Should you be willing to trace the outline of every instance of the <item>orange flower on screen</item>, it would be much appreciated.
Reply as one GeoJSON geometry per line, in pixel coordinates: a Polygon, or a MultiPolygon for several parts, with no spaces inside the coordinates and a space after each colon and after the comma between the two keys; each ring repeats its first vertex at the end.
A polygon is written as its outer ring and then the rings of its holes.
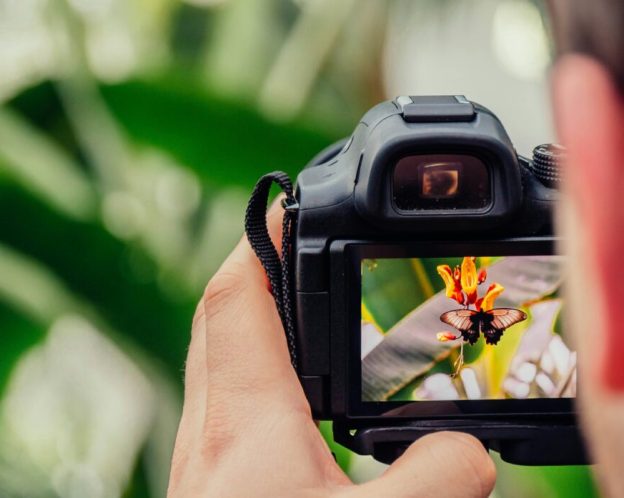
{"type": "Polygon", "coordinates": [[[467,307],[474,305],[477,311],[490,311],[494,306],[495,300],[504,291],[504,287],[495,282],[490,285],[483,297],[479,298],[478,293],[478,286],[484,283],[489,275],[484,267],[477,271],[476,262],[477,258],[468,256],[463,258],[461,265],[458,265],[453,268],[446,264],[437,266],[437,272],[442,278],[445,284],[445,292],[446,296],[467,307]]]}
{"type": "Polygon", "coordinates": [[[468,308],[474,304],[476,311],[488,311],[492,309],[496,300],[504,290],[504,287],[495,282],[490,285],[483,297],[479,298],[478,293],[478,286],[482,284],[486,281],[488,274],[486,269],[482,268],[477,271],[476,262],[476,257],[467,256],[463,258],[461,265],[458,265],[453,268],[446,264],[437,266],[437,272],[442,278],[445,284],[445,293],[447,297],[453,299],[460,304],[468,308]]]}

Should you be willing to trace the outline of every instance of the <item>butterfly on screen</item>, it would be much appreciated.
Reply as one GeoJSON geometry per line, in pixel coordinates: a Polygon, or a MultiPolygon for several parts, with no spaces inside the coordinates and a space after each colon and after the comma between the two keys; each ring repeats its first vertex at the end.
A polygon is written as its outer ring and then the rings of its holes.
{"type": "Polygon", "coordinates": [[[508,328],[515,324],[525,320],[527,316],[525,312],[512,308],[496,308],[486,311],[480,310],[460,309],[449,311],[444,313],[440,316],[440,320],[460,331],[461,336],[464,340],[472,345],[476,343],[481,333],[483,333],[486,343],[494,345],[498,343],[504,331],[508,328]]]}

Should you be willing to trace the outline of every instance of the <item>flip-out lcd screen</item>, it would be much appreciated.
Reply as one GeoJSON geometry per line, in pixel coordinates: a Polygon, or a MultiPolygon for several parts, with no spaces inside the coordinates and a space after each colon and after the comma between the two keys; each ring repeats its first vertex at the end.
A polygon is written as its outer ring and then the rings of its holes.
{"type": "Polygon", "coordinates": [[[361,259],[361,348],[362,402],[555,398],[569,398],[576,396],[576,355],[562,334],[561,309],[564,304],[560,293],[562,257],[558,256],[523,255],[519,256],[477,256],[361,259]]]}

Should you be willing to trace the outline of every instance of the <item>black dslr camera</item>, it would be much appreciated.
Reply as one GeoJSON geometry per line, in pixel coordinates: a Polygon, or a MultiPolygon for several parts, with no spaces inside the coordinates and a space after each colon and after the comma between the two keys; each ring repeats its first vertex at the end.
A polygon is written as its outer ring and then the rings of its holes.
{"type": "Polygon", "coordinates": [[[552,219],[559,196],[557,159],[565,152],[559,146],[537,146],[531,160],[517,154],[501,122],[491,111],[458,95],[427,97],[402,97],[376,105],[363,117],[350,138],[323,151],[298,175],[296,192],[285,175],[276,172],[261,179],[250,202],[246,222],[248,236],[267,271],[288,338],[291,355],[315,417],[334,421],[334,440],[355,451],[390,463],[413,441],[428,433],[449,429],[471,433],[511,463],[539,465],[587,463],[572,404],[576,395],[576,356],[562,330],[562,256],[556,255],[552,219]],[[271,182],[278,182],[286,192],[283,249],[281,258],[268,238],[264,216],[271,182]]]}

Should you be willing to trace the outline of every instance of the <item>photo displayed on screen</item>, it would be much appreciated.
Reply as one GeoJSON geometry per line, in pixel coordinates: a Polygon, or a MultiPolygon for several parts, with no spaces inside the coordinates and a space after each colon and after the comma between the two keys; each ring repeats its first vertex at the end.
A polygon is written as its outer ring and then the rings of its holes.
{"type": "Polygon", "coordinates": [[[364,259],[361,265],[362,284],[361,323],[362,401],[468,400],[491,399],[566,398],[576,396],[576,352],[571,349],[562,330],[561,319],[562,299],[560,294],[562,257],[551,256],[509,256],[364,259]]]}

